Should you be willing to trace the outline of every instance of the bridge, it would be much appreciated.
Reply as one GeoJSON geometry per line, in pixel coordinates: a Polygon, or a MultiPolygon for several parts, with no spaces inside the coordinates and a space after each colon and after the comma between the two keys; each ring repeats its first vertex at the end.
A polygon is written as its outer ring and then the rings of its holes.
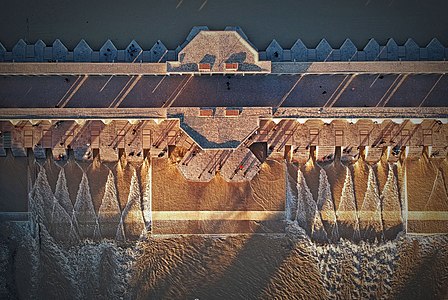
{"type": "MultiPolygon", "coordinates": [[[[32,155],[39,161],[51,156],[58,161],[73,159],[83,162],[91,162],[97,157],[106,162],[117,162],[123,157],[130,162],[141,164],[147,159],[169,158],[176,161],[177,170],[186,180],[201,183],[212,182],[218,176],[228,183],[247,184],[259,175],[266,161],[274,159],[283,160],[302,166],[313,160],[323,165],[336,160],[352,165],[360,158],[370,164],[385,162],[393,163],[418,160],[423,156],[434,162],[447,161],[448,109],[447,105],[448,85],[448,62],[321,62],[303,63],[260,60],[258,52],[236,31],[200,32],[179,51],[177,60],[155,63],[71,63],[67,62],[47,63],[0,63],[0,156],[7,156],[9,152],[16,157],[32,155]]],[[[402,183],[407,232],[438,232],[446,230],[448,220],[445,208],[408,204],[409,200],[419,204],[417,187],[407,187],[405,178],[402,183]]],[[[161,211],[153,216],[162,218],[159,233],[169,233],[173,226],[162,204],[161,211]]],[[[265,212],[279,219],[279,211],[284,210],[284,203],[277,203],[265,212]]],[[[239,214],[244,219],[255,215],[258,221],[263,213],[239,214]]],[[[227,211],[225,219],[231,218],[232,213],[227,211]]],[[[204,217],[191,217],[198,220],[204,217]]]]}

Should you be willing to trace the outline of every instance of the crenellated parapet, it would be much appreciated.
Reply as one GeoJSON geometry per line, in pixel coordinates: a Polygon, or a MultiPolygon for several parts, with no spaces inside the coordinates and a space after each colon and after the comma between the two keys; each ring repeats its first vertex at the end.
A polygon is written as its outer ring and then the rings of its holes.
{"type": "MultiPolygon", "coordinates": [[[[247,36],[240,27],[227,26],[223,31],[230,32],[235,32],[241,40],[250,45],[258,55],[261,61],[265,60],[275,62],[326,62],[375,61],[445,61],[448,57],[448,49],[438,39],[434,38],[426,46],[420,46],[411,38],[399,46],[393,38],[389,39],[385,45],[381,45],[374,39],[370,39],[366,45],[355,45],[350,39],[346,39],[339,47],[330,44],[326,39],[322,39],[316,47],[308,47],[299,39],[289,48],[284,48],[274,39],[265,50],[258,50],[249,40],[247,36]]],[[[168,49],[159,39],[150,49],[144,49],[133,39],[125,49],[118,49],[111,40],[107,40],[100,49],[92,49],[83,38],[74,49],[69,49],[57,38],[51,45],[47,45],[40,39],[34,44],[29,44],[21,39],[9,52],[0,42],[0,61],[13,62],[141,62],[164,63],[168,61],[176,61],[179,55],[200,32],[210,32],[207,26],[194,26],[183,43],[174,49],[168,49]]]]}

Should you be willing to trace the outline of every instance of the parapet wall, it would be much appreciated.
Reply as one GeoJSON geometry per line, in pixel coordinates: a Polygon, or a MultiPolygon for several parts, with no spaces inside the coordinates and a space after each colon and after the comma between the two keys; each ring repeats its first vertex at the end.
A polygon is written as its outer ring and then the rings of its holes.
{"type": "MultiPolygon", "coordinates": [[[[290,49],[284,48],[274,39],[265,50],[259,52],[259,59],[275,62],[303,62],[336,61],[440,61],[448,59],[448,48],[441,44],[435,37],[424,47],[420,47],[414,40],[409,39],[402,45],[398,45],[392,38],[384,45],[380,45],[375,39],[371,39],[362,49],[360,45],[355,45],[350,39],[346,39],[344,43],[338,48],[334,48],[323,38],[315,48],[308,48],[299,38],[290,49]]],[[[85,40],[81,40],[73,50],[69,50],[59,39],[55,40],[51,46],[46,45],[41,39],[34,44],[29,44],[21,39],[9,52],[0,42],[0,62],[86,62],[158,62],[175,61],[180,51],[202,30],[209,30],[206,26],[194,27],[184,42],[175,49],[170,50],[159,40],[149,49],[144,49],[134,40],[124,49],[118,50],[111,40],[107,40],[99,50],[93,50],[85,40]]],[[[226,27],[225,30],[238,32],[240,36],[252,45],[240,27],[226,27]]]]}

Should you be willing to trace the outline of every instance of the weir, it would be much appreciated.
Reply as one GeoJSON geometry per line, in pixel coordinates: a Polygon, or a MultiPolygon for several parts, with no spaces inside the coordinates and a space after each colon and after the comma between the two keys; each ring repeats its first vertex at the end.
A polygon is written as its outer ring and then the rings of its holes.
{"type": "Polygon", "coordinates": [[[30,222],[45,224],[54,239],[66,242],[88,239],[136,240],[149,234],[181,234],[284,233],[293,227],[320,243],[336,242],[340,239],[382,241],[395,238],[398,233],[446,233],[448,226],[447,170],[448,134],[446,98],[447,88],[447,62],[390,62],[316,63],[300,64],[267,60],[267,53],[260,53],[237,31],[200,31],[188,40],[172,59],[155,64],[73,63],[46,63],[38,66],[28,63],[0,64],[0,136],[0,162],[2,170],[2,217],[14,216],[13,212],[28,212],[30,222]],[[14,176],[6,176],[19,164],[26,166],[26,174],[21,174],[28,196],[21,199],[3,192],[11,184],[23,189],[14,176]],[[234,41],[233,49],[227,42],[234,41]]]}

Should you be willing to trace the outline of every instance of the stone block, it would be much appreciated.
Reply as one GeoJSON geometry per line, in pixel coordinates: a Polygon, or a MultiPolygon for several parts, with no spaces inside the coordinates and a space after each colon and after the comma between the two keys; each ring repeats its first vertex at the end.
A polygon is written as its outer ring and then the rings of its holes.
{"type": "Polygon", "coordinates": [[[407,159],[420,159],[422,155],[423,151],[423,147],[421,146],[406,146],[405,154],[407,159]]]}
{"type": "Polygon", "coordinates": [[[388,60],[387,53],[387,47],[385,46],[380,46],[379,59],[380,61],[384,61],[388,60]]]}
{"type": "Polygon", "coordinates": [[[266,56],[268,60],[279,62],[277,61],[283,61],[283,49],[279,43],[274,39],[269,45],[266,50],[266,56]]]}
{"type": "Polygon", "coordinates": [[[141,55],[143,51],[139,44],[134,40],[128,45],[128,46],[125,50],[125,61],[128,62],[139,62],[141,59],[141,55]]]}
{"type": "Polygon", "coordinates": [[[383,153],[383,148],[381,147],[376,147],[366,146],[365,149],[365,160],[370,163],[376,163],[380,160],[383,153]]]}
{"type": "Polygon", "coordinates": [[[298,39],[294,44],[290,50],[291,52],[291,59],[292,61],[303,62],[308,61],[308,49],[300,39],[298,39]]]}
{"type": "Polygon", "coordinates": [[[34,58],[34,45],[26,45],[25,50],[25,57],[28,58],[34,58]]]}
{"type": "Polygon", "coordinates": [[[375,39],[370,39],[366,46],[364,47],[365,59],[367,61],[373,61],[378,60],[379,55],[380,47],[378,43],[375,39]]]}
{"type": "Polygon", "coordinates": [[[395,39],[389,39],[386,45],[387,60],[392,61],[396,61],[398,60],[399,52],[397,43],[393,40],[395,39]]]}
{"type": "Polygon", "coordinates": [[[34,147],[33,149],[34,157],[37,159],[46,159],[46,153],[45,148],[39,147],[34,147]]]}
{"type": "Polygon", "coordinates": [[[127,51],[123,50],[118,50],[117,53],[117,61],[121,62],[125,61],[125,52],[127,51]]]}
{"type": "Polygon", "coordinates": [[[66,61],[67,59],[68,50],[67,49],[63,43],[58,39],[56,39],[53,44],[52,51],[52,59],[58,61],[66,61]]]}
{"type": "Polygon", "coordinates": [[[335,49],[337,50],[333,50],[331,57],[331,60],[334,61],[340,61],[341,59],[341,53],[339,49],[335,49]]]}
{"type": "Polygon", "coordinates": [[[147,50],[144,50],[142,53],[141,58],[143,62],[151,62],[151,51],[147,50]]]}
{"type": "Polygon", "coordinates": [[[19,62],[25,61],[26,55],[26,48],[27,46],[24,40],[22,39],[20,39],[13,48],[12,51],[13,56],[13,60],[19,62]]]}
{"type": "Polygon", "coordinates": [[[398,49],[398,55],[399,59],[404,59],[406,56],[406,47],[404,46],[399,46],[398,49]]]}
{"type": "Polygon", "coordinates": [[[93,51],[91,55],[91,62],[99,62],[99,51],[93,51]]]}
{"type": "Polygon", "coordinates": [[[44,50],[44,60],[47,61],[52,60],[53,58],[53,54],[52,54],[53,52],[52,47],[45,47],[44,50]]]}
{"type": "Polygon", "coordinates": [[[176,60],[176,54],[175,50],[169,50],[166,55],[166,60],[168,61],[172,61],[176,60]]]}
{"type": "Polygon", "coordinates": [[[44,55],[46,47],[45,43],[41,40],[39,40],[35,43],[34,48],[34,55],[35,61],[40,62],[44,61],[44,55]]]}
{"type": "Polygon", "coordinates": [[[363,51],[357,51],[357,60],[360,61],[366,61],[366,53],[363,51]]]}
{"type": "Polygon", "coordinates": [[[12,61],[13,57],[13,56],[12,52],[5,52],[4,57],[4,61],[12,61]]]}
{"type": "Polygon", "coordinates": [[[247,42],[255,49],[257,50],[257,49],[251,42],[248,38],[246,34],[244,32],[239,26],[227,26],[225,29],[225,31],[235,31],[247,42]]]}
{"type": "Polygon", "coordinates": [[[310,61],[311,62],[316,61],[316,49],[308,49],[308,61],[310,61]]]}
{"type": "Polygon", "coordinates": [[[76,62],[90,62],[91,60],[91,56],[93,51],[91,48],[84,39],[82,39],[73,50],[74,58],[72,59],[76,62]]]}
{"type": "Polygon", "coordinates": [[[320,162],[320,163],[334,160],[335,154],[335,147],[333,146],[317,146],[316,149],[316,161],[320,162]]]}
{"type": "Polygon", "coordinates": [[[164,44],[159,40],[152,46],[152,47],[150,50],[150,61],[155,62],[165,62],[166,60],[166,53],[168,50],[164,44]]]}
{"type": "Polygon", "coordinates": [[[357,49],[356,47],[350,39],[346,39],[340,48],[340,60],[343,61],[348,61],[353,60],[354,55],[357,53],[357,49]]]}
{"type": "Polygon", "coordinates": [[[420,60],[428,60],[428,49],[426,48],[420,48],[420,60]]]}
{"type": "Polygon", "coordinates": [[[444,59],[444,53],[445,49],[438,39],[435,38],[430,41],[430,42],[426,47],[426,48],[428,52],[428,59],[432,61],[439,61],[444,59]]]}
{"type": "Polygon", "coordinates": [[[117,49],[111,41],[110,39],[104,43],[99,52],[99,61],[102,62],[112,62],[117,60],[118,53],[117,49]]]}
{"type": "Polygon", "coordinates": [[[413,39],[408,39],[404,45],[406,50],[405,59],[405,60],[410,61],[418,61],[420,58],[420,48],[413,39]]]}
{"type": "Polygon", "coordinates": [[[210,29],[206,26],[194,26],[191,30],[187,36],[186,41],[191,41],[199,32],[204,30],[207,31],[210,29]]]}
{"type": "Polygon", "coordinates": [[[5,57],[6,50],[4,46],[3,46],[1,42],[0,43],[0,61],[4,61],[5,57]]]}
{"type": "Polygon", "coordinates": [[[319,61],[327,61],[329,57],[333,50],[331,46],[326,40],[327,39],[322,39],[319,43],[316,48],[316,60],[319,61]]]}

